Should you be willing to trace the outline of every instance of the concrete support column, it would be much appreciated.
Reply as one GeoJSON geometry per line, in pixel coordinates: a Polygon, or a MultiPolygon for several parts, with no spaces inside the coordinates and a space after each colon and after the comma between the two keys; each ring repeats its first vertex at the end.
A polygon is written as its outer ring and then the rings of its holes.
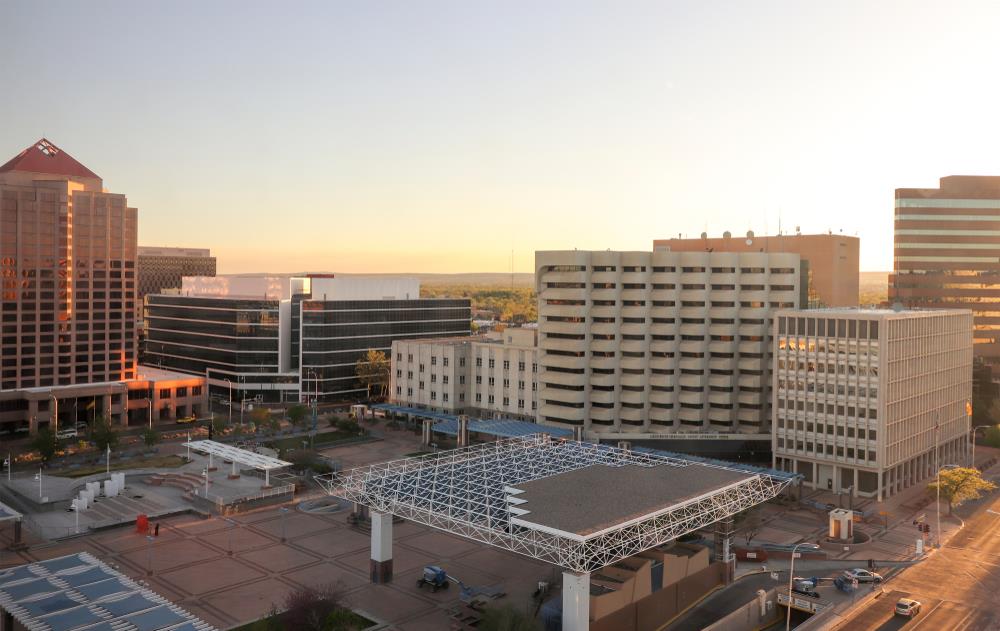
{"type": "Polygon", "coordinates": [[[22,541],[22,522],[20,518],[19,518],[14,521],[13,532],[13,546],[19,546],[22,541]]]}
{"type": "Polygon", "coordinates": [[[562,575],[563,579],[562,596],[562,631],[589,631],[590,572],[579,572],[565,571],[562,575]]]}
{"type": "Polygon", "coordinates": [[[392,581],[392,514],[372,511],[371,516],[371,544],[370,581],[377,584],[388,583],[392,581]]]}
{"type": "Polygon", "coordinates": [[[151,389],[150,398],[148,404],[150,407],[150,416],[153,423],[157,423],[159,420],[159,410],[160,402],[158,390],[155,387],[151,389]]]}
{"type": "Polygon", "coordinates": [[[0,618],[0,628],[3,631],[14,631],[14,621],[13,617],[11,613],[3,609],[2,615],[0,618]]]}
{"type": "Polygon", "coordinates": [[[577,442],[583,442],[583,426],[573,426],[573,440],[577,442]]]}
{"type": "Polygon", "coordinates": [[[102,398],[102,407],[99,413],[106,415],[106,419],[109,424],[113,424],[113,419],[111,411],[112,409],[112,398],[111,394],[105,394],[102,398]]]}
{"type": "Polygon", "coordinates": [[[128,427],[128,406],[129,402],[128,397],[128,392],[127,388],[122,388],[122,391],[120,395],[121,399],[121,405],[119,423],[121,427],[126,428],[128,427]]]}
{"type": "Polygon", "coordinates": [[[429,419],[424,419],[422,425],[422,444],[426,446],[430,446],[432,439],[432,429],[433,421],[429,419]]]}
{"type": "Polygon", "coordinates": [[[469,418],[467,415],[459,415],[457,419],[458,423],[457,447],[464,447],[469,445],[469,432],[468,428],[469,418]]]}
{"type": "Polygon", "coordinates": [[[715,523],[715,557],[717,561],[721,561],[726,564],[726,569],[724,578],[727,585],[731,583],[735,578],[735,555],[731,552],[732,545],[732,541],[735,529],[733,517],[727,517],[715,523]]]}

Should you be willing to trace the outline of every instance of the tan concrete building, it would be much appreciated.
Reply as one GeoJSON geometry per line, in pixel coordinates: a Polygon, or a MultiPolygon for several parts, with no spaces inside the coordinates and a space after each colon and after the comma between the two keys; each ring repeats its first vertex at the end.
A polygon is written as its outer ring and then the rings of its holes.
{"type": "Polygon", "coordinates": [[[390,377],[390,398],[392,403],[455,414],[467,414],[481,418],[509,418],[534,421],[537,407],[537,330],[533,328],[508,328],[503,331],[482,336],[433,339],[398,340],[393,342],[390,377]]]}
{"type": "Polygon", "coordinates": [[[800,256],[784,253],[673,252],[665,249],[648,252],[578,251],[536,251],[536,281],[539,301],[538,422],[582,427],[588,436],[628,438],[725,437],[737,434],[770,441],[771,312],[803,304],[800,256]]]}
{"type": "Polygon", "coordinates": [[[892,310],[825,309],[802,311],[780,311],[775,315],[774,467],[803,474],[806,486],[840,492],[851,489],[854,495],[882,499],[935,475],[937,465],[962,464],[967,459],[970,422],[965,410],[972,393],[972,312],[965,310],[892,310]]]}
{"type": "Polygon", "coordinates": [[[750,232],[744,237],[735,237],[726,232],[722,238],[709,238],[704,234],[699,238],[679,238],[654,240],[654,249],[665,248],[672,251],[795,253],[808,263],[809,307],[849,307],[858,306],[859,294],[859,260],[860,238],[836,234],[757,236],[750,232]]]}

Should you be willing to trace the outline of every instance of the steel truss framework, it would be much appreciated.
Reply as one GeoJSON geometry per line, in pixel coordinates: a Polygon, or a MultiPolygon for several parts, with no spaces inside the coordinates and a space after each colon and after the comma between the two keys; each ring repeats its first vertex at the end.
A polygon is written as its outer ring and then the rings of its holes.
{"type": "MultiPolygon", "coordinates": [[[[589,537],[573,538],[512,524],[507,487],[593,465],[617,466],[711,466],[649,453],[639,453],[603,445],[556,439],[541,434],[480,444],[442,452],[357,468],[316,478],[330,494],[366,506],[375,511],[390,513],[422,524],[580,572],[593,571],[713,523],[777,496],[790,480],[742,471],[743,480],[689,501],[662,508],[656,512],[589,537]]],[[[600,509],[601,497],[592,497],[596,511],[600,509]]]]}

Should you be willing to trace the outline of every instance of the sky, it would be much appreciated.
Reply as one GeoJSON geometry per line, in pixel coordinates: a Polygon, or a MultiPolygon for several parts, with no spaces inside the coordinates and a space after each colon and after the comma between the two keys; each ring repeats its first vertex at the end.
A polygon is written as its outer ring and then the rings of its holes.
{"type": "Polygon", "coordinates": [[[712,0],[641,2],[537,1],[173,2],[5,0],[0,5],[0,163],[44,136],[102,176],[109,191],[125,193],[140,213],[140,245],[211,247],[222,273],[262,271],[407,272],[497,272],[533,272],[535,250],[574,249],[650,250],[654,238],[733,232],[840,232],[861,237],[861,270],[891,270],[893,190],[904,187],[935,187],[939,177],[955,174],[1000,174],[999,3],[994,1],[846,0],[835,2],[712,0]]]}

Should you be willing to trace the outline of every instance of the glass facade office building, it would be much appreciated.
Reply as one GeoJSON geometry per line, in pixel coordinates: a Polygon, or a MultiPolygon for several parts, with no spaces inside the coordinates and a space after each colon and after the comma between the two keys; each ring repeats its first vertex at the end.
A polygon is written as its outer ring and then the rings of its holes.
{"type": "Polygon", "coordinates": [[[389,357],[393,340],[420,338],[448,337],[470,334],[471,306],[469,299],[419,299],[415,300],[303,301],[301,309],[301,372],[307,393],[313,391],[312,379],[319,379],[320,401],[348,396],[353,397],[366,395],[365,389],[356,380],[356,361],[371,349],[381,350],[389,357]]]}
{"type": "Polygon", "coordinates": [[[149,330],[146,354],[148,364],[207,376],[214,396],[225,399],[231,386],[233,400],[252,398],[273,402],[299,400],[302,395],[317,393],[321,402],[364,396],[366,389],[357,382],[355,363],[371,349],[381,350],[388,356],[394,339],[466,335],[470,333],[471,307],[469,299],[351,300],[312,300],[308,294],[293,293],[288,300],[232,297],[153,295],[147,298],[146,314],[149,330]]]}

